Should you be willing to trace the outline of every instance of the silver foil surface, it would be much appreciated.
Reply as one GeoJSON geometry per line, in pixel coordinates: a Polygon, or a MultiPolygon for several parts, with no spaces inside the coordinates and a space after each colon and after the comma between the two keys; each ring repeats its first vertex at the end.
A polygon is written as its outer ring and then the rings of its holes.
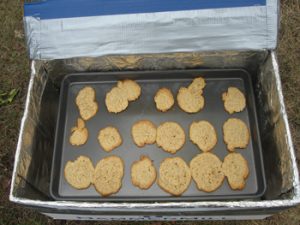
{"type": "Polygon", "coordinates": [[[69,210],[78,211],[82,213],[107,211],[112,212],[128,211],[145,212],[166,210],[179,213],[196,211],[201,212],[207,211],[211,212],[248,210],[255,209],[273,210],[290,207],[300,203],[300,195],[299,176],[284,103],[277,61],[275,52],[271,52],[263,51],[233,51],[196,53],[182,53],[162,54],[107,56],[95,58],[75,58],[62,60],[40,61],[32,61],[31,76],[28,91],[25,110],[21,125],[15,160],[10,197],[11,201],[31,207],[43,208],[49,212],[69,210]],[[55,128],[60,87],[60,83],[66,74],[85,71],[158,70],[185,69],[191,68],[244,68],[251,74],[255,92],[264,159],[267,184],[267,190],[262,199],[229,201],[173,202],[153,202],[141,203],[127,202],[115,203],[107,201],[103,203],[91,202],[57,201],[52,200],[49,194],[49,187],[51,164],[53,151],[55,128]]]}
{"type": "MultiPolygon", "coordinates": [[[[29,8],[36,8],[35,14],[28,14],[26,9],[30,5],[25,5],[24,27],[30,58],[38,60],[45,59],[61,59],[77,57],[95,57],[113,54],[137,54],[175,52],[212,51],[237,50],[249,50],[272,49],[276,48],[278,32],[279,0],[266,0],[264,4],[241,7],[228,7],[158,12],[145,12],[125,14],[103,15],[86,15],[82,16],[72,15],[72,2],[65,1],[70,16],[66,18],[60,18],[52,7],[46,8],[47,14],[55,14],[49,19],[43,17],[43,11],[39,11],[40,7],[52,1],[39,0],[38,4],[32,3],[29,8]]],[[[239,1],[243,3],[252,1],[239,1]]],[[[63,10],[57,7],[57,11],[63,10]]]]}

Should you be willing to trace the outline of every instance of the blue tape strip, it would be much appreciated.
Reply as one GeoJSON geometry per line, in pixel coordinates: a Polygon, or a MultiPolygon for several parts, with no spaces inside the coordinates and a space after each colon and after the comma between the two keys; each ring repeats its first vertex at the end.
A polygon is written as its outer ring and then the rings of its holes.
{"type": "Polygon", "coordinates": [[[41,19],[47,19],[64,18],[109,15],[125,14],[148,13],[155,12],[176,11],[189,10],[223,8],[242,7],[251,6],[259,6],[266,5],[266,0],[43,0],[39,2],[29,3],[25,3],[24,10],[25,16],[31,16],[38,17],[41,19]]]}

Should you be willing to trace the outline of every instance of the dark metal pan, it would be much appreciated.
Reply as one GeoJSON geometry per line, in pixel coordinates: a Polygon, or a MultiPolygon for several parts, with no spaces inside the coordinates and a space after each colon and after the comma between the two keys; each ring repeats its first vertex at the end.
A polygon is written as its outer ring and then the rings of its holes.
{"type": "Polygon", "coordinates": [[[56,133],[55,148],[52,166],[52,172],[50,188],[50,193],[54,199],[59,200],[106,201],[179,201],[222,200],[260,198],[266,190],[262,153],[256,115],[255,103],[250,75],[245,70],[239,69],[232,70],[187,70],[165,71],[119,72],[92,73],[70,74],[62,82],[56,133]],[[202,152],[189,139],[188,130],[191,123],[197,120],[206,120],[213,124],[217,132],[218,141],[216,146],[211,152],[215,154],[222,160],[228,153],[223,140],[222,125],[229,117],[235,117],[244,121],[249,127],[251,134],[250,142],[246,149],[235,150],[242,154],[248,162],[250,172],[244,189],[240,191],[231,190],[226,180],[219,189],[211,193],[199,191],[193,181],[187,191],[181,197],[174,197],[160,189],[155,182],[149,190],[140,190],[131,184],[130,169],[132,163],[139,159],[141,155],[148,155],[153,161],[158,172],[160,163],[165,157],[181,156],[188,164],[192,158],[202,152]],[[67,183],[64,177],[64,167],[67,161],[76,159],[80,154],[90,157],[94,164],[104,157],[111,155],[121,156],[125,163],[125,174],[120,191],[109,197],[101,197],[92,186],[84,190],[76,190],[67,183]],[[176,121],[184,128],[186,135],[186,144],[174,155],[165,152],[154,144],[139,148],[134,144],[131,135],[131,126],[140,119],[149,119],[157,125],[166,121],[176,121]],[[153,98],[157,90],[162,87],[170,88],[174,94],[175,100],[179,88],[188,85],[192,79],[200,75],[205,78],[207,84],[204,90],[205,106],[203,110],[195,114],[189,114],[182,111],[176,103],[170,111],[164,113],[157,111],[153,98]],[[85,124],[89,131],[89,137],[87,143],[79,147],[72,146],[69,142],[70,129],[75,125],[79,114],[75,101],[78,91],[86,85],[92,86],[96,92],[96,99],[99,105],[98,113],[85,124]],[[126,110],[118,114],[108,113],[105,104],[105,95],[118,81],[126,78],[137,80],[142,89],[142,94],[138,100],[130,103],[126,110]],[[247,106],[244,111],[230,115],[224,109],[221,95],[230,86],[238,87],[246,96],[247,106]],[[109,125],[117,127],[122,135],[123,142],[121,146],[109,153],[102,150],[97,140],[99,130],[109,125]]]}

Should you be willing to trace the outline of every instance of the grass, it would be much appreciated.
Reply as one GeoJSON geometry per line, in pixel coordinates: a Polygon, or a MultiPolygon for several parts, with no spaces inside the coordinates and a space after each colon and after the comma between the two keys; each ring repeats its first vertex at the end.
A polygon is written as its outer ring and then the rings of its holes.
{"type": "MultiPolygon", "coordinates": [[[[0,224],[37,224],[86,224],[78,222],[54,221],[36,212],[16,205],[9,202],[8,197],[15,150],[21,116],[22,116],[30,72],[28,59],[24,42],[22,15],[22,7],[23,1],[19,0],[1,0],[0,3],[0,66],[0,93],[7,93],[14,89],[18,89],[19,93],[11,104],[6,104],[0,107],[0,195],[0,224]]],[[[281,18],[280,39],[278,49],[281,76],[283,85],[283,91],[286,103],[292,134],[297,156],[298,164],[300,159],[300,88],[300,0],[281,0],[281,18]]],[[[93,222],[90,224],[104,224],[127,225],[139,224],[150,225],[209,224],[228,224],[232,225],[237,224],[246,225],[250,224],[261,225],[296,225],[300,224],[300,207],[296,207],[280,213],[262,221],[252,221],[236,222],[232,221],[222,222],[148,222],[125,223],[117,222],[111,223],[105,222],[93,222]]]]}

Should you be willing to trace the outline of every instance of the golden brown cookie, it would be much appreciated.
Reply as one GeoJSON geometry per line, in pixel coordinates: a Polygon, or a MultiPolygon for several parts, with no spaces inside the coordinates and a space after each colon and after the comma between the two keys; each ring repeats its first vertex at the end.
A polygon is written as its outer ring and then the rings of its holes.
{"type": "Polygon", "coordinates": [[[104,158],[98,162],[95,168],[94,179],[94,186],[97,192],[101,194],[103,196],[108,196],[112,194],[117,193],[120,189],[122,185],[122,179],[124,175],[124,165],[123,161],[120,157],[114,156],[111,156],[104,158]]]}
{"type": "Polygon", "coordinates": [[[160,165],[159,172],[158,185],[165,191],[175,196],[179,196],[187,190],[190,184],[191,180],[191,174],[190,169],[186,163],[182,158],[178,157],[173,157],[175,158],[167,158],[162,161],[160,165]]]}
{"type": "Polygon", "coordinates": [[[80,115],[84,120],[88,120],[94,116],[97,113],[98,109],[98,105],[96,101],[95,100],[95,91],[92,87],[88,86],[87,86],[82,89],[79,92],[76,98],[76,104],[79,110],[80,115]]]}
{"type": "Polygon", "coordinates": [[[222,99],[224,102],[224,107],[227,112],[231,114],[235,112],[239,112],[243,111],[246,106],[246,100],[244,95],[238,88],[234,87],[229,87],[227,92],[224,92],[222,95],[222,99]]]}
{"type": "Polygon", "coordinates": [[[201,77],[197,77],[199,78],[195,78],[192,82],[188,87],[188,89],[192,92],[190,93],[197,94],[202,94],[203,90],[206,85],[206,84],[205,80],[201,77]]]}
{"type": "Polygon", "coordinates": [[[217,136],[215,128],[214,129],[213,125],[206,121],[202,120],[203,121],[193,122],[190,126],[189,134],[190,136],[190,140],[199,147],[202,151],[206,152],[211,150],[212,149],[213,149],[217,142],[217,136]]]}
{"type": "Polygon", "coordinates": [[[146,156],[141,156],[140,160],[133,163],[131,169],[131,176],[132,184],[137,187],[141,189],[149,189],[152,185],[156,179],[156,170],[153,164],[151,159],[146,156]]]}
{"type": "Polygon", "coordinates": [[[204,98],[201,94],[200,92],[196,94],[191,91],[187,88],[183,87],[181,87],[177,95],[177,101],[180,108],[184,111],[188,113],[195,113],[200,111],[204,106],[204,98]]]}
{"type": "Polygon", "coordinates": [[[186,112],[191,113],[195,113],[200,111],[204,106],[205,100],[204,102],[204,97],[202,96],[203,90],[206,84],[204,79],[201,77],[199,77],[194,79],[190,85],[186,88],[187,87],[181,87],[178,92],[177,97],[178,104],[181,109],[186,112]]]}
{"type": "Polygon", "coordinates": [[[185,135],[184,131],[180,125],[178,123],[174,122],[163,122],[157,129],[156,141],[157,145],[167,152],[174,154],[184,145],[185,141],[185,135]]]}
{"type": "Polygon", "coordinates": [[[106,95],[105,102],[107,109],[109,112],[118,113],[124,111],[128,106],[128,100],[126,92],[122,89],[118,87],[113,87],[106,95]]]}
{"type": "Polygon", "coordinates": [[[249,170],[247,161],[244,158],[241,154],[237,153],[229,153],[224,159],[223,166],[222,164],[222,169],[227,179],[230,186],[233,190],[242,190],[245,186],[245,181],[249,174],[249,170]]]}
{"type": "Polygon", "coordinates": [[[230,118],[224,123],[223,128],[224,141],[227,145],[227,149],[230,151],[234,151],[236,147],[237,148],[246,148],[249,142],[250,136],[249,131],[247,126],[242,120],[235,118],[230,118]]]}
{"type": "Polygon", "coordinates": [[[84,189],[88,188],[93,181],[94,169],[93,165],[91,161],[88,157],[83,156],[79,156],[75,161],[68,161],[65,166],[64,171],[64,175],[67,182],[73,187],[77,189],[84,189]]]}
{"type": "Polygon", "coordinates": [[[172,92],[171,93],[170,89],[164,88],[162,88],[158,90],[154,98],[154,100],[156,104],[156,108],[160,111],[165,112],[169,110],[174,104],[174,98],[172,92]]]}
{"type": "Polygon", "coordinates": [[[86,127],[85,129],[85,122],[80,118],[78,118],[77,121],[77,126],[76,126],[71,129],[71,135],[69,141],[71,145],[78,146],[82,145],[86,143],[88,138],[88,131],[86,127]]]}
{"type": "Polygon", "coordinates": [[[125,93],[127,97],[128,101],[133,101],[137,99],[141,94],[141,86],[140,88],[139,84],[132,80],[126,79],[127,80],[119,81],[118,80],[117,87],[118,87],[122,89],[125,93]]]}
{"type": "Polygon", "coordinates": [[[98,136],[98,141],[102,148],[107,152],[109,152],[116,148],[122,144],[122,138],[117,128],[110,126],[100,130],[98,136]]]}
{"type": "Polygon", "coordinates": [[[131,133],[135,144],[139,147],[142,147],[147,144],[151,144],[155,143],[156,139],[156,127],[151,121],[147,120],[141,120],[137,122],[132,126],[132,128],[131,133]]]}
{"type": "Polygon", "coordinates": [[[212,192],[218,189],[222,184],[224,179],[224,175],[222,169],[222,161],[215,155],[211,153],[207,152],[199,154],[192,159],[190,163],[190,167],[193,179],[197,185],[197,188],[202,191],[208,192],[212,192]]]}

